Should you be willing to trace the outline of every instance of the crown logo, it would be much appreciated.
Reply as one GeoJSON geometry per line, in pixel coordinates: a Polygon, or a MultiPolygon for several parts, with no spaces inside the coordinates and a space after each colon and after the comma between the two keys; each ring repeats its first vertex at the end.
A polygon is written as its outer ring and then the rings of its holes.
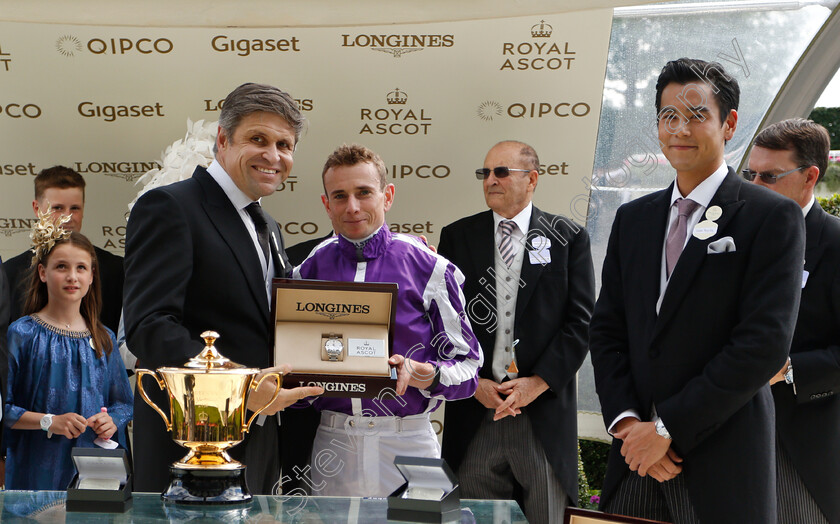
{"type": "Polygon", "coordinates": [[[393,91],[388,93],[386,99],[388,104],[396,104],[403,105],[407,103],[408,96],[397,88],[393,91]]]}
{"type": "Polygon", "coordinates": [[[546,24],[544,20],[541,20],[539,24],[535,24],[531,29],[531,33],[533,38],[546,38],[550,37],[553,31],[553,26],[546,24]]]}

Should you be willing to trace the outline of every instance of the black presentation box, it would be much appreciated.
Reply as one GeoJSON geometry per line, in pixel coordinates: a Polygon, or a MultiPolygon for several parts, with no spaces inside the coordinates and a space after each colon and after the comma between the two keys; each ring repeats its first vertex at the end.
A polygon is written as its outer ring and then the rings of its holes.
{"type": "Polygon", "coordinates": [[[67,490],[66,511],[71,512],[89,512],[122,513],[131,508],[133,503],[131,483],[132,479],[126,451],[122,449],[84,448],[72,448],[72,458],[77,471],[67,490]]]}
{"type": "Polygon", "coordinates": [[[460,522],[461,516],[459,485],[456,477],[444,459],[397,456],[393,462],[407,481],[388,497],[387,519],[392,520],[427,523],[441,523],[460,522]]]}

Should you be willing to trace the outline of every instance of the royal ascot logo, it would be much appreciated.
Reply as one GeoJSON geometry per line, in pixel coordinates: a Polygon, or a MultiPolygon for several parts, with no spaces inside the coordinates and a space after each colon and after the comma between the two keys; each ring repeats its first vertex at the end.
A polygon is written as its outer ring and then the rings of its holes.
{"type": "Polygon", "coordinates": [[[252,53],[269,52],[300,52],[299,40],[296,36],[289,39],[279,39],[275,38],[263,39],[235,39],[231,38],[226,35],[216,35],[210,40],[210,45],[213,50],[220,53],[232,53],[243,57],[248,56],[252,53]]]}
{"type": "Polygon", "coordinates": [[[0,234],[6,237],[10,237],[15,234],[22,233],[27,233],[31,232],[33,225],[38,222],[38,218],[4,218],[0,217],[0,234]]]}
{"type": "Polygon", "coordinates": [[[96,55],[121,55],[138,53],[143,55],[158,54],[167,54],[173,51],[174,45],[172,41],[167,38],[140,38],[136,39],[128,38],[92,38],[86,42],[73,35],[62,35],[56,41],[55,46],[57,51],[65,57],[73,57],[85,50],[96,55]]]}
{"type": "Polygon", "coordinates": [[[124,118],[144,118],[165,117],[163,111],[164,107],[159,102],[149,105],[98,105],[90,101],[85,101],[78,104],[77,109],[80,116],[87,118],[100,118],[106,122],[114,122],[119,119],[124,118]]]}
{"type": "Polygon", "coordinates": [[[0,43],[0,63],[2,63],[5,71],[9,72],[11,61],[12,63],[11,53],[3,52],[2,45],[0,43]]]}
{"type": "Polygon", "coordinates": [[[583,118],[591,113],[591,106],[585,102],[537,102],[523,103],[515,102],[507,106],[495,101],[484,101],[477,107],[477,116],[484,121],[490,121],[499,120],[504,117],[525,119],[546,118],[583,118]]]}
{"type": "Polygon", "coordinates": [[[355,35],[343,34],[341,47],[352,47],[367,48],[371,50],[390,54],[395,58],[399,58],[408,53],[419,51],[429,48],[453,47],[454,43],[454,35],[435,35],[423,34],[419,35],[409,34],[359,34],[355,35]]]}
{"type": "Polygon", "coordinates": [[[121,178],[128,182],[134,182],[147,172],[153,169],[159,169],[163,166],[157,161],[148,162],[128,161],[118,161],[114,162],[102,161],[92,161],[88,162],[73,162],[74,170],[81,174],[94,174],[121,178]]]}
{"type": "Polygon", "coordinates": [[[539,23],[533,25],[530,30],[532,41],[518,42],[502,42],[502,54],[503,60],[500,70],[514,71],[519,70],[571,70],[576,57],[576,51],[571,50],[569,41],[560,42],[552,41],[553,27],[542,19],[539,23]]]}
{"type": "Polygon", "coordinates": [[[286,191],[293,192],[295,191],[295,187],[298,182],[296,175],[289,175],[287,179],[279,185],[275,191],[279,192],[286,191]]]}
{"type": "Polygon", "coordinates": [[[386,107],[360,109],[360,117],[362,124],[359,135],[428,135],[432,124],[432,118],[427,115],[424,108],[414,108],[408,106],[408,95],[397,87],[385,96],[386,107]]]}
{"type": "MultiPolygon", "coordinates": [[[[206,112],[220,112],[224,102],[224,99],[215,100],[213,99],[203,99],[204,104],[203,109],[206,112]]],[[[302,112],[311,112],[314,108],[314,101],[311,99],[294,99],[298,106],[298,109],[302,112]]]]}
{"type": "Polygon", "coordinates": [[[102,234],[105,239],[104,248],[119,249],[125,249],[125,243],[126,227],[124,223],[120,225],[102,225],[102,234]]]}

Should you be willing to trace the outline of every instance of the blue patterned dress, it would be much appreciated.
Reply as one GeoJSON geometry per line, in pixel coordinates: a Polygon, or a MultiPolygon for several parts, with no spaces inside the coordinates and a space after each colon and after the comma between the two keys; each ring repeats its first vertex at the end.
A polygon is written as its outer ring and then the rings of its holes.
{"type": "Polygon", "coordinates": [[[59,434],[47,439],[47,433],[40,430],[16,430],[11,428],[26,411],[57,414],[73,412],[88,418],[106,407],[118,429],[112,439],[117,440],[122,447],[126,447],[126,425],[133,415],[133,399],[124,366],[112,332],[108,331],[115,349],[109,354],[98,359],[91,345],[90,333],[62,330],[49,325],[35,315],[20,318],[9,326],[8,333],[9,370],[3,421],[5,426],[6,460],[6,489],[25,490],[65,490],[75,474],[70,452],[73,447],[94,447],[95,432],[89,427],[80,437],[71,440],[59,434]]]}

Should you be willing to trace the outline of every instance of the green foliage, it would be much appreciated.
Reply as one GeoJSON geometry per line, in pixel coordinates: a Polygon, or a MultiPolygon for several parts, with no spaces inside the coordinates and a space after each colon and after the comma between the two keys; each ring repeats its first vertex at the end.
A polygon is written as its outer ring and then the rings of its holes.
{"type": "Polygon", "coordinates": [[[579,491],[579,503],[582,508],[597,509],[597,499],[593,502],[593,497],[600,497],[610,446],[602,442],[580,439],[578,443],[579,458],[578,463],[579,491]]]}
{"type": "Polygon", "coordinates": [[[835,194],[829,197],[825,198],[821,197],[817,197],[817,200],[820,206],[828,213],[832,215],[840,217],[840,194],[835,193],[835,194]]]}
{"type": "Polygon", "coordinates": [[[835,150],[840,149],[840,107],[828,108],[818,107],[813,110],[809,116],[811,120],[824,126],[828,130],[830,137],[830,149],[835,150]]]}

